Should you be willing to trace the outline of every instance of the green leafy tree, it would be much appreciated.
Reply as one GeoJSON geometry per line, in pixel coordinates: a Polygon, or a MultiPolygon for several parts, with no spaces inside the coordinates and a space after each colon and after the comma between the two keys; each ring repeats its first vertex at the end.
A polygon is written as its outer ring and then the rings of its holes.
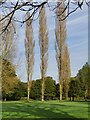
{"type": "Polygon", "coordinates": [[[5,99],[9,100],[14,99],[12,100],[20,99],[21,98],[21,94],[19,92],[20,88],[19,85],[20,81],[17,76],[15,72],[14,66],[8,61],[4,59],[2,62],[3,63],[2,66],[2,76],[1,74],[2,80],[2,95],[3,101],[5,99]]]}
{"type": "Polygon", "coordinates": [[[32,82],[31,90],[30,97],[33,99],[39,99],[40,101],[41,97],[41,80],[39,79],[35,81],[34,79],[32,82]]]}
{"type": "MultiPolygon", "coordinates": [[[[46,77],[45,80],[45,100],[54,99],[55,99],[56,93],[56,83],[53,79],[52,77],[46,77]]],[[[41,79],[37,79],[39,80],[33,80],[32,83],[30,96],[32,99],[36,99],[40,100],[41,98],[41,91],[42,87],[41,84],[41,79]]]]}
{"type": "Polygon", "coordinates": [[[56,98],[59,99],[60,94],[59,87],[59,83],[57,83],[56,86],[56,98]]]}
{"type": "Polygon", "coordinates": [[[21,82],[19,83],[21,95],[23,97],[27,97],[27,83],[21,82]]]}
{"type": "Polygon", "coordinates": [[[89,97],[89,85],[88,87],[89,83],[89,72],[90,68],[88,63],[87,63],[82,67],[83,68],[79,70],[76,78],[77,78],[78,83],[79,87],[79,97],[85,97],[83,98],[89,97]]]}
{"type": "Polygon", "coordinates": [[[78,83],[75,77],[72,77],[70,81],[69,88],[69,94],[70,100],[74,101],[75,97],[78,97],[79,88],[78,87],[78,83]]]}
{"type": "Polygon", "coordinates": [[[45,80],[45,99],[48,99],[46,100],[50,99],[49,100],[54,99],[55,99],[56,93],[56,83],[53,79],[52,77],[46,77],[45,80]]]}

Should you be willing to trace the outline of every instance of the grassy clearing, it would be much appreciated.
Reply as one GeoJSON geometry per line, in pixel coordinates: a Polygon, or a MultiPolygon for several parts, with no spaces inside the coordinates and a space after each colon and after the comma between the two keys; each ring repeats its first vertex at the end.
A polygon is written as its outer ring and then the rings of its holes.
{"type": "Polygon", "coordinates": [[[28,103],[29,102],[21,101],[11,101],[9,102],[3,102],[2,105],[2,114],[3,118],[88,118],[88,102],[64,102],[62,101],[63,102],[53,101],[46,101],[42,103],[43,102],[37,101],[32,101],[28,103]]]}

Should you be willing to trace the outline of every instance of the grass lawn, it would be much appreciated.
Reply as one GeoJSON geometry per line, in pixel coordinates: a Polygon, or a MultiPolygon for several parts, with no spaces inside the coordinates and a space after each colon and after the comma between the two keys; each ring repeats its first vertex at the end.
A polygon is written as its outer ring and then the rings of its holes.
{"type": "Polygon", "coordinates": [[[67,102],[61,101],[63,102],[55,101],[44,101],[46,102],[34,101],[29,102],[21,101],[11,101],[9,102],[2,102],[2,114],[3,118],[88,118],[88,102],[67,102]]]}

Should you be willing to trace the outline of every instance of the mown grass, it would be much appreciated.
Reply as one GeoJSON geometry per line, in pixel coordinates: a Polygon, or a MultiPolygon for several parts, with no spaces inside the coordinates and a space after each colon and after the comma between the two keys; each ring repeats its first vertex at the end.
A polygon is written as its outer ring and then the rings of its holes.
{"type": "Polygon", "coordinates": [[[10,101],[8,102],[2,102],[2,117],[5,118],[88,118],[88,102],[69,102],[61,101],[63,102],[55,101],[44,101],[46,102],[34,101],[29,102],[21,101],[10,101]]]}

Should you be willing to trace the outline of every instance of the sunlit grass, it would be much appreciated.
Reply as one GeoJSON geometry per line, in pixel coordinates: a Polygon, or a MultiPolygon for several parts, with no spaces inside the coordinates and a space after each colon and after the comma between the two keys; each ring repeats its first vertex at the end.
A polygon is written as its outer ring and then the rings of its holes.
{"type": "Polygon", "coordinates": [[[3,118],[88,118],[88,102],[65,102],[61,101],[63,102],[55,101],[44,101],[46,102],[34,101],[29,102],[21,101],[12,101],[8,102],[3,102],[2,105],[2,114],[3,118]]]}

